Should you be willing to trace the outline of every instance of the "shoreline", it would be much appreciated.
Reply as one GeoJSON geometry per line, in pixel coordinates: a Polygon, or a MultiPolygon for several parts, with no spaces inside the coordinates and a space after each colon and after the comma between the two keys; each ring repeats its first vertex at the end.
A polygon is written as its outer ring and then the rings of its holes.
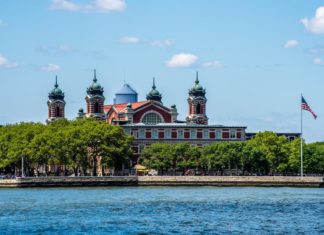
{"type": "Polygon", "coordinates": [[[4,179],[0,180],[0,188],[13,188],[36,187],[80,187],[113,186],[222,186],[248,186],[271,187],[324,187],[324,177],[302,177],[294,176],[296,177],[286,176],[111,176],[97,177],[85,176],[83,177],[30,177],[11,179],[4,179]]]}

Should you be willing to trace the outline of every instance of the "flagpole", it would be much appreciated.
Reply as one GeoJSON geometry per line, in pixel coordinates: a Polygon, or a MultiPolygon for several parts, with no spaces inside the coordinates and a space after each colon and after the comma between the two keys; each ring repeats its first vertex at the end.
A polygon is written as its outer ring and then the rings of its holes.
{"type": "MultiPolygon", "coordinates": [[[[301,166],[300,166],[301,168],[300,173],[302,178],[303,176],[303,121],[302,117],[303,119],[302,110],[302,105],[300,105],[301,113],[301,128],[300,143],[300,154],[301,166]]],[[[301,100],[302,98],[302,93],[301,95],[301,100]]]]}

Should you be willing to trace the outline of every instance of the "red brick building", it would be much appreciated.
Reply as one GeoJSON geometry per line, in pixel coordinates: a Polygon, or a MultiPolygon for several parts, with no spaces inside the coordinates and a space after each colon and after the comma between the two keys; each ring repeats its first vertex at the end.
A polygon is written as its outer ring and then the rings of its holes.
{"type": "Polygon", "coordinates": [[[168,107],[162,104],[162,94],[156,88],[155,82],[154,78],[152,89],[146,96],[147,100],[138,102],[133,102],[118,104],[105,105],[104,110],[107,122],[114,125],[121,125],[128,134],[133,135],[135,139],[132,148],[136,157],[135,160],[136,162],[141,152],[145,147],[157,142],[162,143],[174,143],[185,142],[199,146],[204,146],[216,141],[245,141],[245,131],[246,127],[242,126],[234,126],[208,125],[208,118],[206,114],[206,106],[207,100],[205,96],[205,90],[200,84],[197,73],[195,82],[193,86],[189,91],[187,100],[188,104],[188,114],[185,122],[178,120],[178,113],[175,105],[168,107]]]}
{"type": "MultiPolygon", "coordinates": [[[[176,143],[185,142],[193,145],[202,146],[219,141],[243,141],[253,138],[256,133],[246,133],[246,126],[234,126],[212,125],[208,124],[206,91],[200,84],[197,73],[193,87],[189,90],[187,99],[188,105],[188,113],[185,121],[178,120],[178,114],[176,105],[165,106],[162,101],[162,94],[157,90],[154,78],[152,89],[146,96],[146,100],[142,101],[137,101],[138,93],[126,83],[121,90],[117,92],[113,104],[104,105],[105,100],[103,87],[98,82],[95,70],[93,81],[87,89],[87,93],[85,98],[87,107],[85,114],[81,107],[78,113],[79,118],[88,117],[92,117],[103,120],[112,125],[119,125],[123,127],[125,132],[134,136],[135,139],[132,145],[135,157],[132,163],[136,163],[141,152],[145,147],[157,142],[162,143],[176,143]]],[[[48,106],[48,122],[63,118],[65,105],[64,94],[58,86],[56,79],[54,89],[49,93],[48,106]]],[[[278,135],[284,135],[290,140],[300,137],[300,133],[278,133],[278,135]]]]}

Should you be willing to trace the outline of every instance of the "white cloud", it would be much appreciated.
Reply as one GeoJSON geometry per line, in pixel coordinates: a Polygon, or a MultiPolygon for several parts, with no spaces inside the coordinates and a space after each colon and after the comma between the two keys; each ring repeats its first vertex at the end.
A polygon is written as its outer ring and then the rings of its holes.
{"type": "Polygon", "coordinates": [[[324,48],[322,47],[315,47],[310,49],[309,48],[309,52],[313,54],[324,54],[324,48]]]}
{"type": "Polygon", "coordinates": [[[48,64],[47,64],[43,66],[41,66],[41,70],[49,72],[59,71],[61,69],[60,66],[55,64],[50,63],[48,64]]]}
{"type": "Polygon", "coordinates": [[[96,0],[93,4],[93,5],[97,10],[106,12],[111,11],[122,11],[126,8],[126,4],[125,4],[124,0],[96,0]]]}
{"type": "Polygon", "coordinates": [[[54,46],[46,45],[41,45],[36,47],[35,50],[38,52],[49,55],[49,54],[58,53],[65,54],[73,52],[74,50],[71,46],[64,44],[59,44],[54,46]]]}
{"type": "Polygon", "coordinates": [[[9,61],[6,57],[0,54],[0,68],[13,68],[18,66],[18,64],[14,62],[9,61]]]}
{"type": "Polygon", "coordinates": [[[196,55],[185,53],[181,53],[173,55],[171,59],[165,62],[168,67],[176,68],[174,67],[189,67],[193,65],[197,62],[198,58],[196,55]]]}
{"type": "Polygon", "coordinates": [[[213,61],[209,61],[202,64],[203,67],[208,68],[212,67],[219,68],[223,67],[223,66],[219,61],[215,60],[213,61]]]}
{"type": "Polygon", "coordinates": [[[71,52],[73,50],[70,46],[63,44],[61,44],[57,46],[57,50],[61,52],[66,53],[71,52]]]}
{"type": "Polygon", "coordinates": [[[0,20],[0,27],[4,26],[5,23],[4,22],[1,18],[0,20]]]}
{"type": "Polygon", "coordinates": [[[314,58],[313,63],[313,64],[318,65],[324,65],[324,61],[321,59],[323,58],[318,57],[314,58]]]}
{"type": "Polygon", "coordinates": [[[170,46],[174,44],[174,41],[170,39],[167,39],[163,40],[157,40],[149,42],[149,44],[152,46],[163,47],[167,46],[166,47],[170,46]]]}
{"type": "Polygon", "coordinates": [[[132,37],[124,37],[120,38],[120,42],[126,44],[136,44],[140,42],[140,39],[136,37],[130,36],[132,37]]]}
{"type": "Polygon", "coordinates": [[[322,6],[316,9],[315,17],[308,19],[309,18],[304,18],[299,21],[304,25],[304,26],[307,31],[318,34],[324,33],[324,6],[322,6]]]}
{"type": "Polygon", "coordinates": [[[126,36],[119,39],[120,44],[121,43],[128,44],[136,44],[140,43],[145,44],[152,46],[161,47],[168,47],[174,44],[174,40],[169,39],[161,40],[157,40],[149,41],[151,40],[142,39],[138,37],[134,36],[126,36]]]}
{"type": "Polygon", "coordinates": [[[117,11],[121,11],[125,10],[126,6],[126,4],[124,0],[95,0],[88,2],[90,3],[84,4],[76,3],[71,0],[52,0],[52,4],[50,5],[50,9],[53,10],[61,10],[72,11],[93,12],[104,12],[117,11]]]}
{"type": "Polygon", "coordinates": [[[296,40],[290,40],[286,42],[283,47],[287,49],[288,48],[293,48],[298,46],[299,44],[300,43],[296,40]]]}
{"type": "Polygon", "coordinates": [[[82,6],[78,4],[76,4],[70,1],[66,0],[52,0],[52,4],[50,5],[50,9],[55,10],[62,10],[73,11],[77,11],[81,10],[82,6]]]}

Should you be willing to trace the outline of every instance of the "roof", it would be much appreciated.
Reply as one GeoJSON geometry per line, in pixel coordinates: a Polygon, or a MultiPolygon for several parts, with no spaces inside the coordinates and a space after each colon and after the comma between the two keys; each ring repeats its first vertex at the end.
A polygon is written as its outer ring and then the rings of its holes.
{"type": "Polygon", "coordinates": [[[189,90],[189,94],[191,95],[198,96],[205,96],[205,89],[203,89],[203,87],[199,84],[198,73],[197,71],[196,73],[196,78],[194,86],[189,90]]]}
{"type": "Polygon", "coordinates": [[[153,82],[152,89],[147,95],[147,97],[146,95],[147,100],[152,100],[162,103],[161,101],[162,97],[162,94],[157,90],[156,89],[155,82],[155,78],[153,78],[153,82]]]}
{"type": "Polygon", "coordinates": [[[101,85],[97,82],[96,71],[95,69],[94,71],[94,76],[92,84],[87,89],[87,94],[90,95],[99,95],[103,96],[103,87],[101,87],[101,85]]]}
{"type": "MultiPolygon", "coordinates": [[[[302,134],[299,132],[277,132],[269,131],[272,132],[280,136],[282,135],[287,136],[293,135],[294,136],[298,136],[302,134]]],[[[249,136],[253,136],[259,133],[261,133],[261,131],[259,132],[246,132],[246,135],[249,136]]]]}
{"type": "Polygon", "coordinates": [[[230,128],[245,129],[248,127],[244,126],[233,126],[215,125],[204,125],[200,124],[184,123],[160,123],[155,125],[151,125],[142,123],[137,123],[135,124],[126,124],[122,126],[125,127],[135,127],[156,128],[162,127],[179,128],[224,128],[222,129],[230,128]]]}
{"type": "Polygon", "coordinates": [[[129,95],[137,95],[137,93],[130,85],[125,83],[119,91],[114,94],[119,95],[126,94],[129,95]]]}
{"type": "Polygon", "coordinates": [[[63,100],[64,98],[64,94],[60,88],[59,87],[57,81],[57,75],[55,79],[55,84],[53,89],[52,90],[49,94],[49,98],[52,99],[59,99],[63,100]]]}
{"type": "MultiPolygon", "coordinates": [[[[124,103],[122,104],[106,105],[104,105],[104,112],[106,112],[107,113],[113,106],[114,108],[117,112],[121,112],[123,110],[127,107],[128,103],[124,103]]],[[[150,102],[151,101],[143,101],[139,102],[133,102],[131,103],[132,107],[132,109],[136,109],[141,107],[146,104],[150,102]]]]}

